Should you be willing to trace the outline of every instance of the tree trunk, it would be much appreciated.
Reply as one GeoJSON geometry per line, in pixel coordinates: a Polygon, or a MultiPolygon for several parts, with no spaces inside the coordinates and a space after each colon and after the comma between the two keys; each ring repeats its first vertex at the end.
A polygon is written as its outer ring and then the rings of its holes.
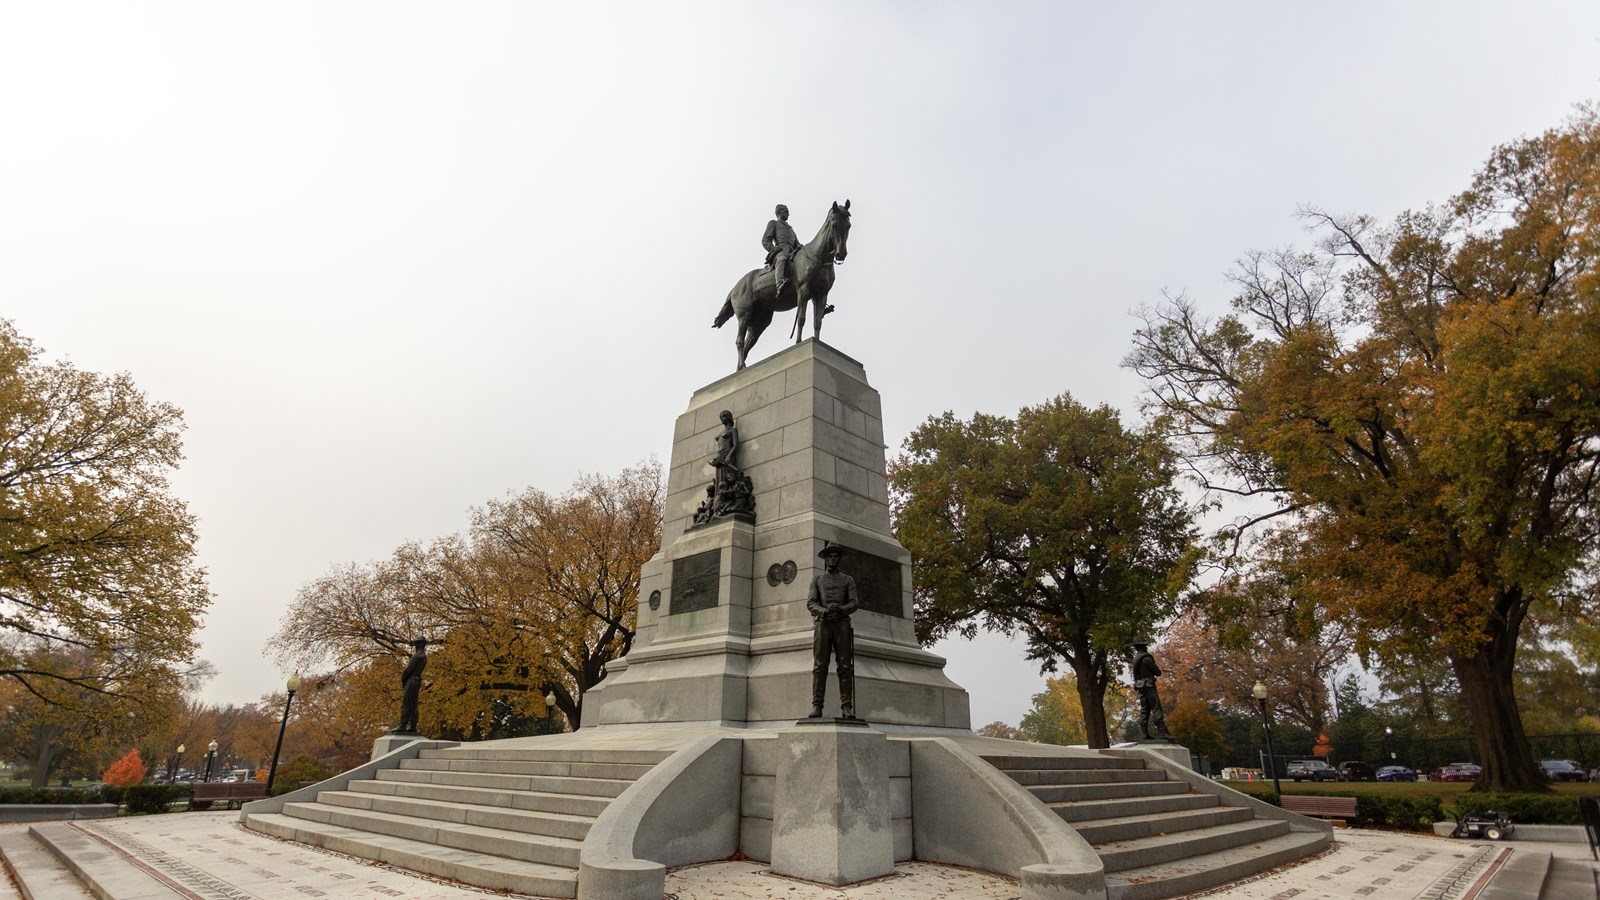
{"type": "Polygon", "coordinates": [[[38,729],[34,759],[34,766],[31,782],[32,788],[42,788],[48,785],[50,771],[56,754],[53,742],[60,732],[59,728],[51,726],[42,726],[38,729]]]}
{"type": "Polygon", "coordinates": [[[1091,654],[1085,652],[1078,655],[1071,661],[1075,676],[1076,686],[1084,718],[1086,741],[1090,748],[1101,749],[1109,747],[1108,729],[1104,705],[1105,679],[1100,671],[1104,667],[1091,661],[1091,654]]]}
{"type": "Polygon", "coordinates": [[[1471,657],[1450,657],[1461,689],[1462,697],[1471,722],[1482,771],[1471,791],[1522,793],[1546,793],[1551,790],[1532,756],[1514,695],[1513,680],[1516,636],[1502,631],[1471,657]]]}

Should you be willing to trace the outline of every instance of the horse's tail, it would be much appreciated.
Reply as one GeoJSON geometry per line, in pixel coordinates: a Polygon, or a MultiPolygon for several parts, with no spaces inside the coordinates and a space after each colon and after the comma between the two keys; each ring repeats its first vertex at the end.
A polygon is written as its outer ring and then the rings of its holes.
{"type": "Polygon", "coordinates": [[[740,286],[736,285],[714,320],[713,327],[719,328],[735,315],[735,311],[733,305],[733,294],[738,291],[740,286]]]}

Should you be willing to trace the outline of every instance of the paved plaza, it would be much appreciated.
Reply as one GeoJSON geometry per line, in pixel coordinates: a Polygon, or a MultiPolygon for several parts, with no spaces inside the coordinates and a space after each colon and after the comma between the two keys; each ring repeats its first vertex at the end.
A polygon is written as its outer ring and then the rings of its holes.
{"type": "MultiPolygon", "coordinates": [[[[306,898],[405,898],[409,900],[455,900],[504,894],[444,882],[390,867],[264,836],[241,828],[234,812],[203,812],[76,822],[70,826],[173,890],[171,895],[201,900],[299,900],[306,898]]],[[[1470,842],[1419,834],[1338,829],[1335,846],[1321,855],[1200,896],[1228,900],[1387,900],[1451,900],[1471,897],[1486,878],[1518,852],[1537,849],[1564,858],[1588,860],[1585,844],[1470,842]]],[[[667,894],[680,900],[845,900],[932,900],[938,898],[1013,900],[1020,892],[1015,881],[976,871],[921,863],[901,864],[893,876],[839,890],[775,876],[765,863],[731,861],[684,867],[668,876],[667,894]]],[[[49,858],[12,854],[11,847],[29,844],[25,825],[0,825],[0,843],[22,867],[47,865],[49,858]]],[[[59,882],[49,890],[50,900],[90,898],[89,892],[59,882]]],[[[20,898],[15,884],[0,884],[0,899],[20,898]]]]}

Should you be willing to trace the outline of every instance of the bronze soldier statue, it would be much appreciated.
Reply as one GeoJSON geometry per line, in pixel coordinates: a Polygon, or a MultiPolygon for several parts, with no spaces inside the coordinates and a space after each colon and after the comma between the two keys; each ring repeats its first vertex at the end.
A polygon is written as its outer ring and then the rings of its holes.
{"type": "Polygon", "coordinates": [[[767,263],[773,266],[775,279],[775,296],[781,298],[789,278],[791,258],[798,249],[800,245],[797,235],[788,223],[789,211],[786,205],[778,204],[775,209],[775,219],[769,221],[762,238],[762,245],[767,252],[767,263]]]}
{"type": "Polygon", "coordinates": [[[1172,737],[1165,725],[1164,712],[1158,693],[1156,678],[1162,673],[1153,657],[1148,651],[1149,639],[1139,638],[1132,642],[1135,654],[1132,666],[1133,685],[1138,692],[1140,701],[1140,727],[1145,740],[1171,741],[1172,737]]]}
{"type": "Polygon", "coordinates": [[[414,654],[408,662],[401,675],[403,690],[401,720],[394,733],[407,734],[415,734],[419,716],[419,698],[422,685],[422,675],[426,665],[426,648],[429,642],[425,637],[419,637],[410,642],[415,649],[414,654]]]}
{"type": "Polygon", "coordinates": [[[849,617],[859,608],[859,599],[854,578],[838,571],[839,561],[844,551],[838,544],[828,544],[817,555],[824,560],[825,571],[814,578],[810,586],[807,605],[814,621],[813,662],[813,704],[809,718],[821,718],[830,656],[836,659],[842,718],[854,719],[853,631],[849,617]]]}

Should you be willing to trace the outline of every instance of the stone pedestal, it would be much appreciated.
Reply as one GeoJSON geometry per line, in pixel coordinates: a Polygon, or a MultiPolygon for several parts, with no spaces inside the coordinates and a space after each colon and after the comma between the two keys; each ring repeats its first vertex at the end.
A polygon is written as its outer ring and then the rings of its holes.
{"type": "MultiPolygon", "coordinates": [[[[919,647],[913,625],[911,558],[890,531],[881,402],[860,363],[811,339],[696,391],[676,424],[660,552],[643,567],[637,633],[630,655],[609,665],[608,677],[585,697],[585,728],[658,723],[786,728],[811,707],[812,621],[805,605],[811,579],[823,569],[817,553],[829,541],[847,550],[839,570],[856,579],[863,606],[854,616],[857,715],[878,725],[966,732],[970,727],[967,693],[943,674],[944,659],[919,647]],[[714,475],[711,466],[723,409],[732,413],[739,436],[738,464],[752,481],[755,499],[754,522],[725,519],[697,526],[692,519],[714,475]]],[[[830,672],[825,714],[839,713],[836,677],[830,672]]]]}
{"type": "Polygon", "coordinates": [[[1159,755],[1185,768],[1193,770],[1193,761],[1191,753],[1184,747],[1175,743],[1163,741],[1139,741],[1136,746],[1141,750],[1159,755]]]}
{"type": "Polygon", "coordinates": [[[781,734],[773,810],[771,865],[776,873],[832,885],[844,885],[893,873],[894,851],[890,820],[889,758],[886,736],[865,726],[830,723],[798,726],[781,734]]]}
{"type": "Polygon", "coordinates": [[[407,744],[416,741],[426,741],[431,739],[416,733],[393,733],[379,736],[375,741],[370,759],[375,760],[392,752],[407,744]]]}

